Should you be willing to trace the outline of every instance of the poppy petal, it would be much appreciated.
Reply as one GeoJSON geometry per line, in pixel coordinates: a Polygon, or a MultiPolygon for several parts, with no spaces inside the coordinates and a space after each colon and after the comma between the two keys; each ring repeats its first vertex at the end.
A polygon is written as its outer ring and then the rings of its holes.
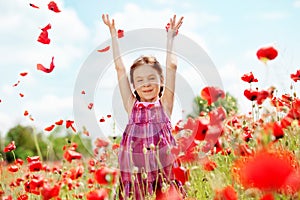
{"type": "Polygon", "coordinates": [[[52,125],[48,127],[47,127],[43,130],[48,131],[50,131],[48,132],[52,131],[55,126],[56,125],[52,125]]]}
{"type": "Polygon", "coordinates": [[[48,68],[45,67],[41,64],[37,64],[37,69],[42,71],[46,73],[51,73],[53,70],[55,66],[54,63],[54,57],[52,57],[52,62],[51,60],[50,67],[48,68]]]}
{"type": "Polygon", "coordinates": [[[57,13],[61,12],[58,7],[56,3],[54,1],[50,1],[52,2],[49,2],[48,7],[48,9],[52,11],[57,13]]]}
{"type": "Polygon", "coordinates": [[[39,7],[31,3],[29,5],[34,8],[40,9],[39,8],[39,7]]]}
{"type": "Polygon", "coordinates": [[[96,51],[100,52],[105,52],[109,50],[110,48],[110,46],[108,46],[102,49],[96,51]]]}

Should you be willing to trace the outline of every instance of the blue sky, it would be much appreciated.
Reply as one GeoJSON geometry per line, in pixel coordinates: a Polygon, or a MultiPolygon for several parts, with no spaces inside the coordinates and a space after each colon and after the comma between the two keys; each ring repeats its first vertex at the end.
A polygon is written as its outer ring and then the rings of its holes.
{"type": "MultiPolygon", "coordinates": [[[[255,86],[266,90],[271,84],[276,86],[279,94],[291,92],[289,88],[292,82],[288,75],[300,68],[299,46],[300,42],[299,34],[300,0],[249,0],[245,1],[231,0],[224,2],[213,0],[205,1],[201,0],[181,1],[175,0],[131,1],[111,0],[107,1],[93,0],[86,1],[72,0],[60,0],[56,1],[62,12],[54,13],[47,9],[48,0],[12,0],[14,1],[0,1],[0,43],[1,62],[0,75],[0,132],[4,133],[10,128],[19,123],[37,126],[41,130],[59,119],[73,119],[73,95],[76,79],[82,65],[93,50],[109,38],[109,32],[102,22],[101,13],[109,13],[116,21],[117,28],[124,29],[126,37],[126,31],[142,28],[163,28],[173,14],[181,15],[185,17],[180,33],[185,35],[203,47],[214,63],[222,79],[224,90],[229,92],[238,98],[242,111],[250,110],[250,103],[243,96],[243,91],[249,86],[239,79],[242,75],[251,71],[258,77],[259,81],[255,86]],[[257,59],[255,54],[258,48],[270,44],[279,50],[279,56],[266,66],[257,59]],[[53,26],[49,31],[50,45],[42,45],[36,41],[42,27],[49,23],[53,26]],[[36,64],[41,63],[48,67],[53,55],[56,67],[53,72],[48,74],[36,70],[36,64]],[[24,110],[28,110],[35,120],[33,122],[23,115],[24,110]],[[33,3],[40,6],[40,9],[31,8],[28,3],[33,3]],[[20,77],[19,73],[25,71],[29,73],[26,77],[20,77]],[[16,87],[11,86],[20,79],[20,84],[16,87]],[[18,94],[22,92],[25,96],[21,98],[18,94]]],[[[94,100],[96,117],[100,117],[112,112],[111,103],[112,97],[104,91],[99,91],[94,100]]],[[[191,83],[195,91],[199,91],[205,86],[200,82],[195,81],[191,83]]],[[[179,65],[179,71],[189,79],[194,76],[179,65]]],[[[107,78],[115,81],[116,77],[113,70],[107,73],[107,78]]],[[[112,82],[113,85],[107,86],[105,90],[111,90],[116,82],[112,82]]],[[[299,91],[299,83],[295,83],[296,89],[299,91]]],[[[173,118],[174,122],[181,116],[173,118]]]]}

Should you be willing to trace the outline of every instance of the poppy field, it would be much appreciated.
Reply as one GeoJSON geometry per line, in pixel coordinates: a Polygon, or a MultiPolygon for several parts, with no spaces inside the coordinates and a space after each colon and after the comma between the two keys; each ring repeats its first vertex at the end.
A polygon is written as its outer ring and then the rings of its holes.
{"type": "MultiPolygon", "coordinates": [[[[300,199],[300,98],[292,84],[300,84],[300,69],[290,75],[291,87],[288,93],[279,94],[276,89],[270,85],[269,88],[256,88],[255,83],[259,81],[252,72],[241,74],[241,82],[248,84],[244,89],[244,97],[252,103],[249,113],[241,113],[233,109],[229,109],[228,105],[234,104],[223,90],[214,86],[206,86],[199,91],[196,104],[204,104],[206,109],[198,109],[196,116],[191,116],[174,124],[172,132],[178,144],[169,151],[176,156],[179,165],[173,168],[174,177],[182,183],[187,195],[185,199],[190,200],[206,199],[221,200],[293,200],[300,199]],[[224,106],[224,98],[228,103],[224,106]]],[[[79,147],[79,142],[72,139],[66,140],[61,148],[62,158],[58,160],[47,160],[40,152],[41,145],[34,135],[34,146],[37,150],[37,154],[21,158],[16,153],[19,147],[14,140],[4,141],[4,148],[0,150],[0,196],[1,200],[54,199],[71,199],[104,200],[114,199],[118,194],[120,185],[117,159],[120,146],[120,137],[113,137],[108,140],[97,138],[93,143],[92,154],[88,156],[82,153],[79,147]],[[12,156],[11,160],[5,159],[12,156]]],[[[69,132],[79,137],[89,137],[89,131],[78,132],[74,119],[59,119],[42,130],[50,136],[57,127],[69,132]]],[[[257,49],[256,57],[266,65],[270,62],[275,61],[280,51],[271,45],[257,49]]],[[[149,195],[146,199],[182,199],[179,192],[165,183],[162,196],[157,197],[149,195]]],[[[40,29],[42,30],[36,41],[46,46],[51,43],[51,35],[47,34],[51,27],[51,23],[40,29]]],[[[35,69],[47,74],[55,70],[54,57],[52,57],[48,68],[38,62],[35,69]]],[[[62,12],[55,2],[51,1],[48,5],[49,12],[57,13],[62,12]]],[[[113,115],[109,114],[99,120],[99,122],[105,124],[109,118],[114,119],[113,115]]],[[[25,110],[23,116],[34,122],[34,118],[29,111],[25,110]]],[[[101,54],[111,50],[110,45],[96,51],[101,54]]],[[[118,38],[126,37],[126,31],[118,30],[118,38]]],[[[94,103],[89,103],[85,109],[93,109],[94,103]]],[[[39,5],[30,4],[31,9],[39,9],[39,5]]],[[[18,75],[25,78],[29,72],[22,72],[18,75]]],[[[22,82],[18,81],[11,87],[18,87],[22,82]]],[[[19,93],[20,98],[24,97],[24,93],[19,93]]],[[[80,93],[85,96],[85,90],[80,93]]]]}

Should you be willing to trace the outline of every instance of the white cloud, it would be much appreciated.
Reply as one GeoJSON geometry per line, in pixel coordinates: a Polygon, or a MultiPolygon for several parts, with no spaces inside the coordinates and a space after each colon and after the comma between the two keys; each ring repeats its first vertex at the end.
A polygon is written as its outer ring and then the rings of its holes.
{"type": "Polygon", "coordinates": [[[299,8],[300,6],[300,0],[296,0],[293,2],[293,6],[297,8],[299,8]]]}
{"type": "Polygon", "coordinates": [[[41,113],[39,114],[45,116],[54,115],[59,115],[59,113],[67,110],[71,110],[73,105],[73,97],[60,97],[50,94],[48,95],[43,96],[39,99],[37,99],[29,101],[25,104],[25,108],[30,109],[32,113],[37,113],[35,114],[41,113]]]}
{"type": "MultiPolygon", "coordinates": [[[[1,112],[0,113],[0,128],[1,126],[0,133],[3,134],[4,134],[11,128],[15,125],[14,122],[10,116],[5,113],[1,112]]],[[[3,135],[2,136],[3,138],[3,135]]]]}
{"type": "Polygon", "coordinates": [[[55,52],[60,58],[62,64],[65,68],[69,68],[74,59],[83,53],[86,44],[89,37],[89,30],[82,22],[77,15],[75,11],[69,8],[64,8],[62,1],[57,2],[63,12],[55,13],[47,9],[48,1],[36,2],[36,5],[40,5],[42,9],[36,9],[32,8],[21,0],[9,1],[1,4],[0,10],[1,14],[0,18],[1,26],[0,40],[1,44],[0,52],[3,56],[2,63],[8,65],[31,66],[35,66],[37,58],[42,62],[47,62],[55,52]],[[38,42],[37,39],[42,30],[39,30],[48,24],[49,23],[53,26],[48,32],[51,41],[49,45],[44,45],[38,42]],[[41,60],[41,57],[47,57],[47,60],[41,60]]]}

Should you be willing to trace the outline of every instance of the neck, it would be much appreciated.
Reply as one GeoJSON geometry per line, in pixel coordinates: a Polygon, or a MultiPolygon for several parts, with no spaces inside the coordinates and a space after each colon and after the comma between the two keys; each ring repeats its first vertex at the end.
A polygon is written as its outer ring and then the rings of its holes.
{"type": "Polygon", "coordinates": [[[140,101],[143,102],[154,102],[158,100],[158,97],[156,97],[151,99],[147,99],[141,98],[140,101]]]}

